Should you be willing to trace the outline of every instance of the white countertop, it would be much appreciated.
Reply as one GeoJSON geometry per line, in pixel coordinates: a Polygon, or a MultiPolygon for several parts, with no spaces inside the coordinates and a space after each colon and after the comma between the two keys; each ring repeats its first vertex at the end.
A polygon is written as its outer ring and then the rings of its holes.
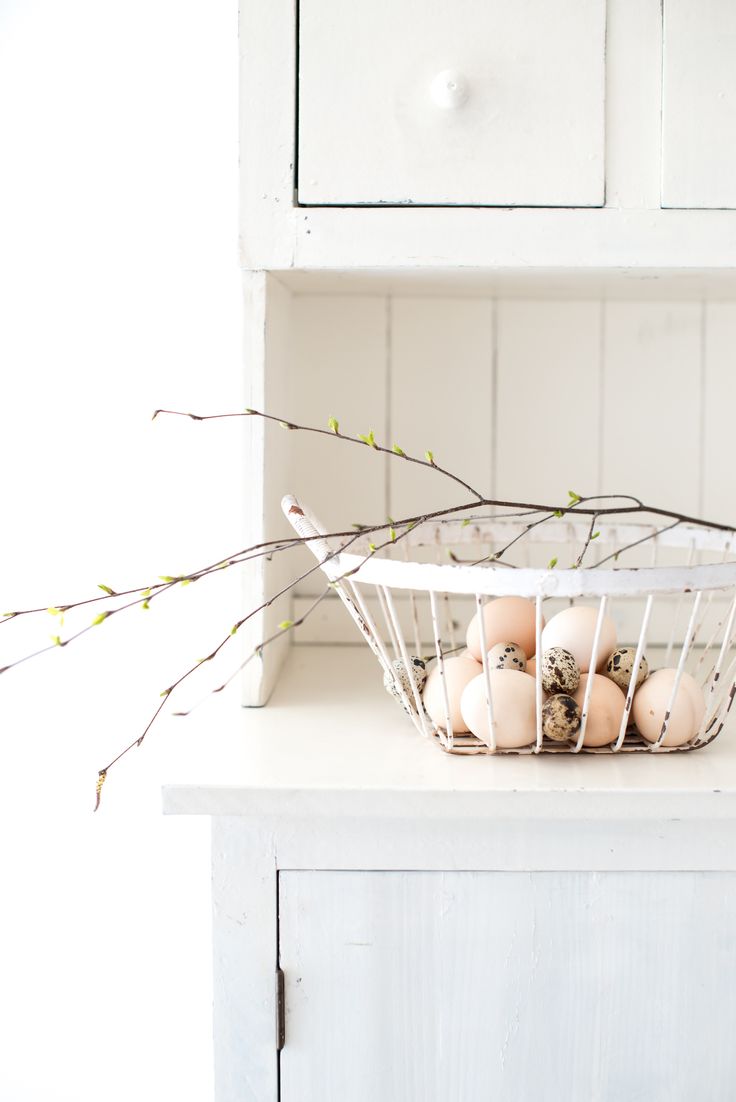
{"type": "Polygon", "coordinates": [[[304,816],[409,816],[505,818],[529,817],[578,818],[736,818],[736,738],[728,726],[711,746],[697,752],[671,754],[454,756],[422,737],[383,688],[379,667],[367,647],[294,647],[270,703],[263,709],[241,709],[234,700],[216,699],[189,718],[177,720],[186,750],[172,761],[172,782],[164,787],[164,811],[175,814],[304,816]]]}

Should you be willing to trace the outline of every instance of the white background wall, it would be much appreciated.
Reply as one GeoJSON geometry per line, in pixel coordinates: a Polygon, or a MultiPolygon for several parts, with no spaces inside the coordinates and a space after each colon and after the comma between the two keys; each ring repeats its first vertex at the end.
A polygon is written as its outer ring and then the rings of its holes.
{"type": "MultiPolygon", "coordinates": [[[[240,444],[238,424],[215,427],[149,420],[156,405],[212,410],[242,405],[239,275],[237,261],[237,14],[235,0],[64,0],[0,0],[0,610],[68,601],[91,594],[99,582],[118,587],[195,567],[240,547],[240,444]]],[[[233,623],[233,586],[223,575],[211,590],[188,587],[169,601],[169,612],[135,610],[130,626],[114,621],[97,628],[76,646],[46,655],[0,678],[0,1097],[4,1102],[205,1101],[211,1097],[208,823],[161,818],[160,788],[185,750],[206,760],[206,745],[190,746],[180,719],[167,721],[109,777],[103,809],[91,815],[96,770],[140,732],[165,685],[233,623]]],[[[0,625],[0,665],[45,641],[57,628],[46,613],[33,624],[0,625]]]]}

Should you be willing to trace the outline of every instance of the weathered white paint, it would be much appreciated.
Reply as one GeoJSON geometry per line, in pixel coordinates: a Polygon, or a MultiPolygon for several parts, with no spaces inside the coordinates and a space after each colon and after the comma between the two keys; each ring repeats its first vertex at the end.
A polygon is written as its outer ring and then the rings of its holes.
{"type": "Polygon", "coordinates": [[[660,206],[661,125],[662,11],[661,0],[607,0],[606,61],[606,206],[616,208],[656,208],[660,206]]]}
{"type": "Polygon", "coordinates": [[[733,62],[736,45],[736,7],[727,0],[664,0],[664,19],[662,131],[662,205],[666,207],[711,208],[736,208],[736,71],[733,62]]]}
{"type": "MultiPolygon", "coordinates": [[[[294,295],[291,383],[279,414],[326,429],[329,416],[337,416],[344,431],[367,433],[372,427],[378,435],[385,435],[388,404],[387,349],[390,302],[384,296],[344,296],[294,295]]],[[[290,434],[293,460],[291,470],[304,490],[298,490],[305,502],[311,500],[321,519],[333,530],[385,512],[385,461],[366,450],[305,434],[290,434]],[[356,500],[356,485],[361,488],[356,500]]]]}
{"type": "MultiPolygon", "coordinates": [[[[276,238],[272,245],[260,240],[257,230],[248,234],[244,259],[250,267],[322,269],[469,267],[534,268],[727,269],[733,267],[733,242],[736,238],[736,211],[632,209],[499,209],[372,207],[292,208],[278,204],[274,218],[276,238]]],[[[251,231],[259,216],[258,204],[250,217],[251,231]]]]}
{"type": "Polygon", "coordinates": [[[600,485],[600,420],[601,303],[597,302],[562,302],[550,299],[531,301],[501,300],[498,304],[498,402],[494,445],[495,471],[493,485],[495,494],[511,500],[559,501],[584,478],[586,484],[600,485]]]}
{"type": "MultiPolygon", "coordinates": [[[[296,110],[296,6],[286,0],[263,4],[250,0],[241,11],[242,92],[241,133],[243,150],[266,150],[268,155],[242,157],[242,258],[247,267],[281,269],[336,269],[494,266],[526,270],[537,267],[728,268],[733,264],[732,243],[736,236],[736,216],[730,211],[660,210],[659,184],[659,78],[662,44],[661,17],[656,0],[631,4],[624,0],[608,2],[606,112],[607,208],[598,210],[568,209],[360,208],[307,208],[294,205],[296,110]]],[[[712,43],[698,44],[708,33],[706,20],[693,36],[704,77],[696,81],[706,96],[721,62],[728,65],[727,41],[716,50],[716,66],[711,65],[712,43]]],[[[728,141],[710,140],[714,106],[697,114],[698,133],[718,158],[728,158],[728,141]]],[[[552,33],[548,49],[563,52],[566,44],[552,33]]],[[[706,5],[691,5],[697,24],[706,5]]],[[[361,134],[351,117],[350,139],[361,134]]],[[[335,89],[324,80],[324,90],[333,97],[335,89]]],[[[370,31],[370,22],[361,24],[361,36],[370,31]]],[[[724,0],[717,8],[732,17],[724,0]]],[[[352,69],[356,59],[347,53],[352,69]]]]}
{"type": "MultiPolygon", "coordinates": [[[[422,456],[427,448],[436,452],[437,461],[465,479],[490,487],[492,480],[493,446],[495,415],[494,407],[495,305],[489,298],[435,298],[393,296],[390,307],[391,331],[387,352],[390,393],[386,426],[391,444],[398,443],[407,453],[422,456]]],[[[434,473],[389,460],[389,480],[385,514],[407,517],[424,508],[441,508],[455,503],[464,491],[434,473]]]]}
{"type": "Polygon", "coordinates": [[[273,844],[267,831],[258,826],[220,817],[213,821],[212,842],[215,1097],[217,1102],[259,1102],[278,1098],[278,1061],[276,1049],[276,1006],[274,976],[278,958],[277,911],[277,875],[273,844]]]}
{"type": "Polygon", "coordinates": [[[239,5],[240,85],[240,175],[241,197],[240,244],[243,264],[251,269],[290,267],[293,263],[293,234],[286,228],[297,216],[291,206],[294,195],[296,67],[295,5],[293,0],[248,0],[239,5]]]}
{"type": "Polygon", "coordinates": [[[280,875],[280,961],[286,977],[287,1042],[281,1056],[281,1096],[283,1102],[445,1100],[524,1102],[536,1097],[567,1102],[645,1098],[653,1102],[700,1097],[726,1102],[732,1096],[736,1058],[731,1038],[736,1019],[736,955],[729,927],[736,917],[736,876],[732,873],[285,872],[280,875]]]}
{"type": "Polygon", "coordinates": [[[713,303],[704,305],[702,336],[703,350],[703,418],[701,444],[702,451],[701,470],[702,508],[705,514],[715,519],[736,514],[734,483],[726,457],[722,453],[723,442],[731,437],[736,396],[734,369],[734,353],[736,334],[736,309],[732,303],[713,303]]]}
{"type": "MultiPolygon", "coordinates": [[[[255,272],[245,274],[245,308],[246,408],[282,408],[290,385],[293,355],[291,346],[290,293],[269,273],[255,272]]],[[[245,421],[245,512],[246,516],[245,547],[251,547],[275,536],[282,527],[276,502],[279,490],[292,468],[290,442],[281,428],[255,418],[245,421]]],[[[249,562],[244,571],[245,612],[250,612],[275,595],[293,579],[292,565],[285,556],[268,561],[262,558],[249,562]]],[[[250,658],[243,670],[243,704],[260,705],[267,701],[288,646],[288,639],[277,639],[269,648],[266,659],[250,658]]],[[[285,596],[251,618],[242,628],[241,652],[244,661],[263,640],[278,632],[277,624],[289,615],[289,598],[285,596]]],[[[235,553],[240,549],[233,547],[227,553],[235,553]]],[[[233,622],[240,610],[234,609],[233,622]]]]}
{"type": "MultiPolygon", "coordinates": [[[[396,1039],[404,1028],[393,1016],[406,1007],[408,1023],[448,1018],[439,1048],[459,1082],[504,1045],[482,1044],[477,1054],[443,1048],[459,1020],[465,1037],[478,1026],[465,1015],[466,998],[478,1005],[481,978],[484,1014],[513,1024],[519,993],[534,991],[505,1050],[508,1072],[531,1037],[526,1028],[545,1015],[545,1029],[534,1028],[535,1052],[556,1041],[562,1047],[598,1029],[600,1047],[577,1044],[568,1074],[591,1074],[615,1059],[612,1077],[639,1070],[649,1098],[662,1088],[654,1073],[671,1057],[680,1076],[699,1074],[715,1099],[733,1047],[714,1048],[722,1029],[731,1029],[733,970],[731,934],[736,852],[736,744],[728,736],[696,755],[465,759],[448,756],[419,736],[384,690],[368,648],[296,648],[268,708],[243,712],[221,697],[212,710],[192,717],[187,737],[200,753],[181,762],[183,785],[164,789],[167,813],[213,815],[216,1048],[218,1102],[276,1101],[275,986],[277,933],[276,876],[280,873],[281,964],[287,979],[287,1044],[281,1056],[282,1090],[300,1062],[306,1077],[321,1059],[339,1061],[352,1046],[339,1043],[341,1026],[325,1003],[351,997],[356,1016],[341,1024],[367,1043],[394,1020],[396,1039]],[[356,999],[357,976],[349,971],[372,946],[344,945],[346,941],[373,941],[372,973],[356,999]],[[679,1022],[672,1012],[681,997],[697,1010],[702,997],[710,1007],[679,1022]],[[395,982],[402,987],[379,1003],[370,995],[395,982]],[[679,1056],[671,1048],[680,1028],[689,1030],[679,1056]],[[651,1028],[638,1034],[648,1008],[653,1007],[651,1028]],[[306,984],[309,1014],[298,990],[306,984]],[[577,1026],[559,1034],[556,1021],[577,1026]],[[631,1059],[619,1058],[624,1042],[631,1059]],[[461,870],[457,884],[447,872],[461,870]]],[[[434,1045],[406,1036],[406,1049],[416,1070],[434,1060],[434,1045]]],[[[375,1074],[390,1070],[390,1043],[375,1054],[375,1074]]],[[[531,1058],[518,1073],[520,1083],[540,1064],[531,1058]]]]}
{"type": "MultiPolygon", "coordinates": [[[[729,416],[734,394],[729,352],[736,337],[736,309],[716,298],[734,293],[729,283],[711,276],[646,278],[539,274],[529,282],[534,298],[511,273],[432,276],[417,275],[252,275],[248,317],[246,354],[251,405],[322,427],[333,414],[347,433],[375,431],[378,439],[422,454],[426,447],[488,494],[566,502],[569,487],[581,492],[625,490],[723,522],[735,522],[736,503],[731,482],[721,476],[731,463],[729,416]]],[[[461,499],[442,478],[366,449],[253,423],[247,425],[255,450],[248,459],[246,503],[254,537],[289,534],[277,507],[284,492],[295,492],[331,530],[403,515],[414,504],[436,508],[461,499]],[[266,469],[266,494],[259,471],[266,469]]],[[[270,692],[282,656],[273,648],[247,668],[246,703],[262,703],[270,692]]],[[[335,608],[325,604],[315,614],[303,637],[322,642],[354,638],[350,620],[335,624],[335,608]]],[[[324,586],[318,572],[300,583],[294,608],[273,609],[268,626],[302,613],[324,586]]],[[[295,551],[277,579],[273,562],[272,579],[283,583],[312,564],[306,552],[295,551]]],[[[664,538],[658,565],[673,566],[688,560],[664,538]]],[[[654,640],[666,641],[671,625],[656,606],[652,623],[654,640]]],[[[263,577],[250,572],[249,607],[267,596],[263,577]]],[[[267,634],[265,616],[246,633],[246,652],[267,634]]],[[[538,566],[557,554],[557,536],[548,530],[550,553],[533,557],[538,566]]],[[[631,564],[648,567],[653,559],[648,547],[631,564]]],[[[628,611],[618,607],[616,616],[627,633],[628,611]]]]}
{"type": "Polygon", "coordinates": [[[306,204],[463,204],[553,206],[595,206],[603,203],[605,0],[560,0],[552,6],[541,0],[510,4],[505,0],[466,0],[428,6],[420,0],[374,0],[368,19],[356,0],[302,0],[299,9],[299,201],[306,204]],[[456,72],[439,95],[437,79],[450,69],[456,72]]]}
{"type": "MultiPolygon", "coordinates": [[[[249,816],[261,820],[288,817],[336,822],[342,817],[366,820],[417,818],[436,834],[401,835],[413,857],[451,862],[427,867],[462,867],[463,854],[495,846],[493,832],[501,821],[513,820],[515,831],[527,820],[533,837],[538,833],[537,819],[566,821],[571,830],[562,844],[548,850],[554,867],[583,868],[592,857],[578,824],[581,820],[617,824],[646,821],[673,824],[680,842],[664,844],[653,830],[634,830],[635,844],[615,854],[599,848],[600,867],[659,867],[665,851],[669,862],[680,860],[682,838],[718,821],[736,820],[736,747],[733,724],[710,747],[693,753],[668,755],[516,757],[466,759],[449,756],[418,734],[398,704],[385,691],[376,661],[365,645],[357,647],[293,647],[268,708],[244,711],[218,703],[188,720],[188,742],[199,751],[172,767],[164,802],[167,812],[249,816]],[[452,844],[463,832],[442,843],[442,829],[452,820],[477,823],[478,850],[473,850],[472,838],[452,856],[452,844]]],[[[720,844],[713,830],[708,834],[716,849],[687,847],[688,868],[735,868],[736,852],[726,829],[720,844]]],[[[350,846],[336,830],[329,860],[350,861],[350,846]]],[[[380,838],[365,839],[374,860],[395,860],[380,838]]],[[[288,861],[308,860],[306,852],[300,856],[298,830],[288,861]]],[[[514,846],[507,852],[509,861],[516,862],[514,846]]],[[[486,850],[499,859],[498,847],[486,850]]]]}
{"type": "MultiPolygon", "coordinates": [[[[632,492],[648,502],[694,515],[700,515],[701,411],[702,344],[701,340],[702,310],[700,303],[610,303],[605,306],[602,356],[603,392],[600,429],[602,440],[602,492],[632,492]]],[[[721,400],[726,400],[728,391],[720,391],[721,400]]]]}
{"type": "Polygon", "coordinates": [[[589,265],[566,268],[541,268],[483,266],[452,268],[437,265],[433,267],[296,270],[278,270],[279,281],[297,294],[362,295],[366,294],[452,297],[483,296],[518,300],[595,301],[733,301],[736,296],[736,269],[727,266],[719,269],[620,268],[603,268],[589,265]]]}

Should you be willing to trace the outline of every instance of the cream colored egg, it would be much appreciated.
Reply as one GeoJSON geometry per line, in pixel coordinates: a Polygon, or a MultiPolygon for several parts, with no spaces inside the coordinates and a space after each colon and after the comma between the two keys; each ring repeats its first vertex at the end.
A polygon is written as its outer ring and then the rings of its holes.
{"type": "MultiPolygon", "coordinates": [[[[669,705],[676,676],[676,669],[662,669],[653,672],[635,693],[632,711],[633,719],[640,734],[649,742],[656,742],[659,737],[669,705]]],[[[689,674],[683,673],[676,697],[670,712],[663,746],[680,746],[687,742],[697,733],[705,711],[705,703],[700,688],[689,674]]]]}
{"type": "Polygon", "coordinates": [[[681,684],[689,694],[694,709],[695,717],[696,731],[699,729],[704,717],[706,709],[706,703],[704,695],[701,688],[692,676],[684,672],[682,673],[681,684]]]}
{"type": "MultiPolygon", "coordinates": [[[[482,672],[482,666],[469,653],[444,659],[444,667],[448,701],[453,734],[467,732],[468,728],[463,720],[460,708],[460,701],[463,691],[468,683],[482,672]]],[[[423,701],[425,709],[432,720],[437,726],[447,730],[447,715],[439,663],[433,661],[423,692],[423,701]]]]}
{"type": "Polygon", "coordinates": [[[528,660],[526,666],[526,672],[533,677],[536,677],[536,657],[535,657],[528,660]]]}
{"type": "MultiPolygon", "coordinates": [[[[606,746],[616,740],[619,734],[625,707],[625,695],[619,687],[608,678],[599,674],[594,674],[583,745],[594,747],[606,746]]],[[[581,675],[579,686],[572,695],[582,710],[587,685],[591,674],[585,673],[581,675]]]]}
{"type": "MultiPolygon", "coordinates": [[[[521,648],[528,660],[534,655],[536,648],[536,610],[534,602],[520,597],[501,597],[489,601],[482,609],[485,628],[485,640],[487,651],[498,643],[513,642],[521,648]]],[[[466,642],[469,651],[478,660],[482,659],[479,613],[475,614],[467,629],[466,642]]]]}
{"type": "MultiPolygon", "coordinates": [[[[534,679],[527,674],[509,670],[494,670],[489,673],[493,710],[496,745],[501,748],[519,748],[534,742],[536,737],[536,695],[534,679]]],[[[473,734],[487,745],[491,745],[486,694],[485,676],[481,675],[469,682],[462,694],[460,705],[463,718],[467,727],[473,734]]]]}
{"type": "MultiPolygon", "coordinates": [[[[552,617],[543,630],[542,643],[544,652],[553,647],[561,647],[572,655],[581,673],[589,672],[594,637],[599,613],[599,609],[586,606],[575,606],[563,610],[552,617]]],[[[616,629],[611,617],[604,616],[602,624],[597,653],[596,669],[602,669],[609,655],[616,649],[616,629]]]]}

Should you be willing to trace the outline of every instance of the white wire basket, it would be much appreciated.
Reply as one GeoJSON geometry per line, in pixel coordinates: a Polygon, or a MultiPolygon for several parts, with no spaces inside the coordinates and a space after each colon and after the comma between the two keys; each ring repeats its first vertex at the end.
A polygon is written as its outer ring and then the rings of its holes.
{"type": "Polygon", "coordinates": [[[366,537],[351,543],[349,551],[331,547],[318,522],[289,495],[281,505],[294,530],[307,544],[380,664],[385,679],[419,731],[451,754],[685,752],[708,746],[722,731],[736,691],[736,531],[698,525],[600,524],[589,565],[563,569],[533,563],[574,560],[590,533],[590,521],[551,520],[531,529],[525,521],[497,516],[457,517],[422,524],[401,535],[400,541],[375,553],[366,537]],[[540,662],[536,669],[536,734],[526,747],[498,747],[483,615],[479,615],[488,740],[453,731],[445,679],[445,660],[463,648],[465,623],[491,599],[506,596],[524,597],[535,602],[536,654],[542,655],[542,628],[547,614],[581,604],[598,609],[589,668],[596,671],[604,616],[615,616],[619,642],[636,650],[632,670],[638,670],[643,654],[676,671],[659,738],[647,742],[631,721],[636,684],[633,675],[625,694],[625,706],[617,737],[605,746],[584,745],[595,678],[587,678],[578,735],[566,744],[546,738],[542,725],[543,691],[540,662]],[[684,674],[694,677],[703,694],[706,709],[696,734],[682,745],[665,745],[668,724],[684,674]],[[397,663],[408,670],[414,656],[438,665],[444,693],[445,723],[434,722],[423,707],[420,685],[397,676],[397,663]],[[495,551],[516,543],[516,561],[493,562],[495,551]]]}

